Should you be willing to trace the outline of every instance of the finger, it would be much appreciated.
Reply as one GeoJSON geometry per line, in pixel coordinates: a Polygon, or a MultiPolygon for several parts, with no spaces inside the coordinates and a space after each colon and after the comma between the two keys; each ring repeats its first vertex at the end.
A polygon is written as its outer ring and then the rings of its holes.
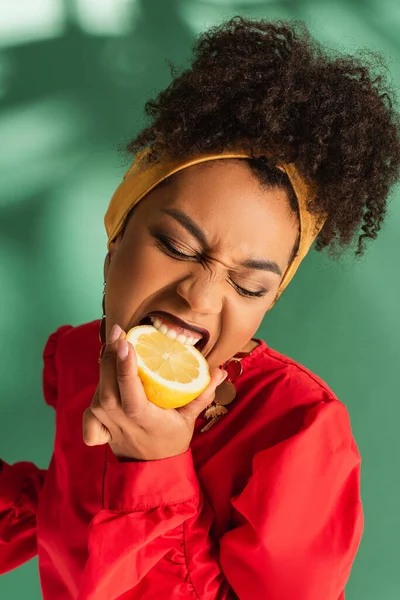
{"type": "MultiPolygon", "coordinates": [[[[115,413],[111,412],[106,412],[102,407],[100,403],[99,397],[100,391],[100,387],[98,384],[90,406],[91,411],[100,423],[107,429],[113,439],[114,435],[114,432],[120,429],[115,422],[115,413]]],[[[122,413],[122,409],[119,407],[120,412],[122,413]]]]}
{"type": "Polygon", "coordinates": [[[138,369],[137,358],[134,346],[126,340],[120,341],[117,363],[117,378],[119,389],[121,405],[124,414],[129,418],[138,420],[148,411],[149,403],[147,398],[141,381],[138,374],[138,369]]]}
{"type": "Polygon", "coordinates": [[[91,446],[102,445],[112,441],[112,437],[109,431],[105,426],[92,412],[91,408],[89,408],[84,411],[83,416],[82,428],[83,432],[83,439],[86,445],[91,446]]]}
{"type": "Polygon", "coordinates": [[[227,372],[218,368],[211,373],[211,379],[209,384],[205,390],[196,398],[188,404],[180,408],[176,409],[184,418],[192,422],[194,422],[201,412],[211,404],[215,397],[216,388],[227,378],[227,372]]]}
{"type": "Polygon", "coordinates": [[[107,344],[105,348],[104,353],[100,362],[99,398],[98,399],[101,408],[102,408],[107,412],[114,411],[120,407],[121,405],[120,393],[117,378],[117,355],[118,339],[123,339],[127,336],[124,331],[120,328],[119,335],[116,341],[107,344]]]}

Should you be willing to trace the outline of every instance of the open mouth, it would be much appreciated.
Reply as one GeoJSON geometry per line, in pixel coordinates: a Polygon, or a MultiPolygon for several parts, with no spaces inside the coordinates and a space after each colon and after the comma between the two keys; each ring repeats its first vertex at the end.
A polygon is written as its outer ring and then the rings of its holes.
{"type": "Polygon", "coordinates": [[[186,324],[178,318],[163,312],[152,312],[140,321],[138,325],[151,325],[172,339],[176,339],[182,343],[194,346],[200,353],[208,343],[210,336],[209,332],[201,328],[195,328],[186,324]]]}

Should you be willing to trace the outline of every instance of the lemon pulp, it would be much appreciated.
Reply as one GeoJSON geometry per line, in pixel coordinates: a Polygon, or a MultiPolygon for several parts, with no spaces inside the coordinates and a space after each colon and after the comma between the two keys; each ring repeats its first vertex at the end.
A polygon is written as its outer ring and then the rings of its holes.
{"type": "Polygon", "coordinates": [[[176,408],[185,405],[201,394],[210,382],[210,375],[207,361],[195,347],[170,339],[151,325],[136,326],[128,332],[126,338],[135,348],[138,365],[138,373],[143,385],[147,398],[155,404],[163,408],[176,408]]]}

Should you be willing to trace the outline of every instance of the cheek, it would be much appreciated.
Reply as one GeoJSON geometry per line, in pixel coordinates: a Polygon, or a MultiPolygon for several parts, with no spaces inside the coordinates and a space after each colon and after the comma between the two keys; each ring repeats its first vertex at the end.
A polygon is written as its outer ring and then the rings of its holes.
{"type": "Polygon", "coordinates": [[[260,325],[265,314],[266,307],[264,303],[257,304],[256,300],[254,304],[250,301],[247,303],[233,295],[229,299],[225,304],[222,319],[222,327],[215,345],[207,355],[207,360],[211,368],[218,366],[238,352],[242,351],[247,345],[252,337],[254,337],[260,325]]]}
{"type": "Polygon", "coordinates": [[[232,338],[240,339],[242,341],[246,342],[252,338],[259,327],[262,320],[265,314],[265,307],[258,304],[255,300],[253,305],[250,300],[248,303],[238,303],[238,306],[234,312],[231,311],[230,320],[230,326],[228,329],[228,335],[232,338]]]}
{"type": "Polygon", "coordinates": [[[147,298],[176,281],[183,272],[182,268],[183,262],[175,261],[164,254],[153,244],[145,243],[141,244],[138,239],[138,243],[123,248],[120,255],[116,256],[110,274],[108,286],[110,290],[110,307],[118,301],[119,307],[125,306],[131,315],[141,303],[145,302],[147,298]]]}

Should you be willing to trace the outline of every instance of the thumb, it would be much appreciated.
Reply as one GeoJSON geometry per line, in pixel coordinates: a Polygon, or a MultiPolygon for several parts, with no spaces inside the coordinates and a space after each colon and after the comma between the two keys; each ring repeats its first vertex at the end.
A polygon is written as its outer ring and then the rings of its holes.
{"type": "Polygon", "coordinates": [[[180,408],[176,409],[184,418],[194,422],[201,412],[209,406],[214,399],[216,388],[227,378],[227,371],[216,368],[211,374],[211,379],[209,384],[205,390],[196,398],[186,405],[180,408]]]}
{"type": "Polygon", "coordinates": [[[90,446],[103,445],[113,440],[109,431],[99,419],[94,414],[90,408],[87,408],[83,414],[83,421],[82,425],[83,433],[83,439],[86,445],[90,446]]]}

